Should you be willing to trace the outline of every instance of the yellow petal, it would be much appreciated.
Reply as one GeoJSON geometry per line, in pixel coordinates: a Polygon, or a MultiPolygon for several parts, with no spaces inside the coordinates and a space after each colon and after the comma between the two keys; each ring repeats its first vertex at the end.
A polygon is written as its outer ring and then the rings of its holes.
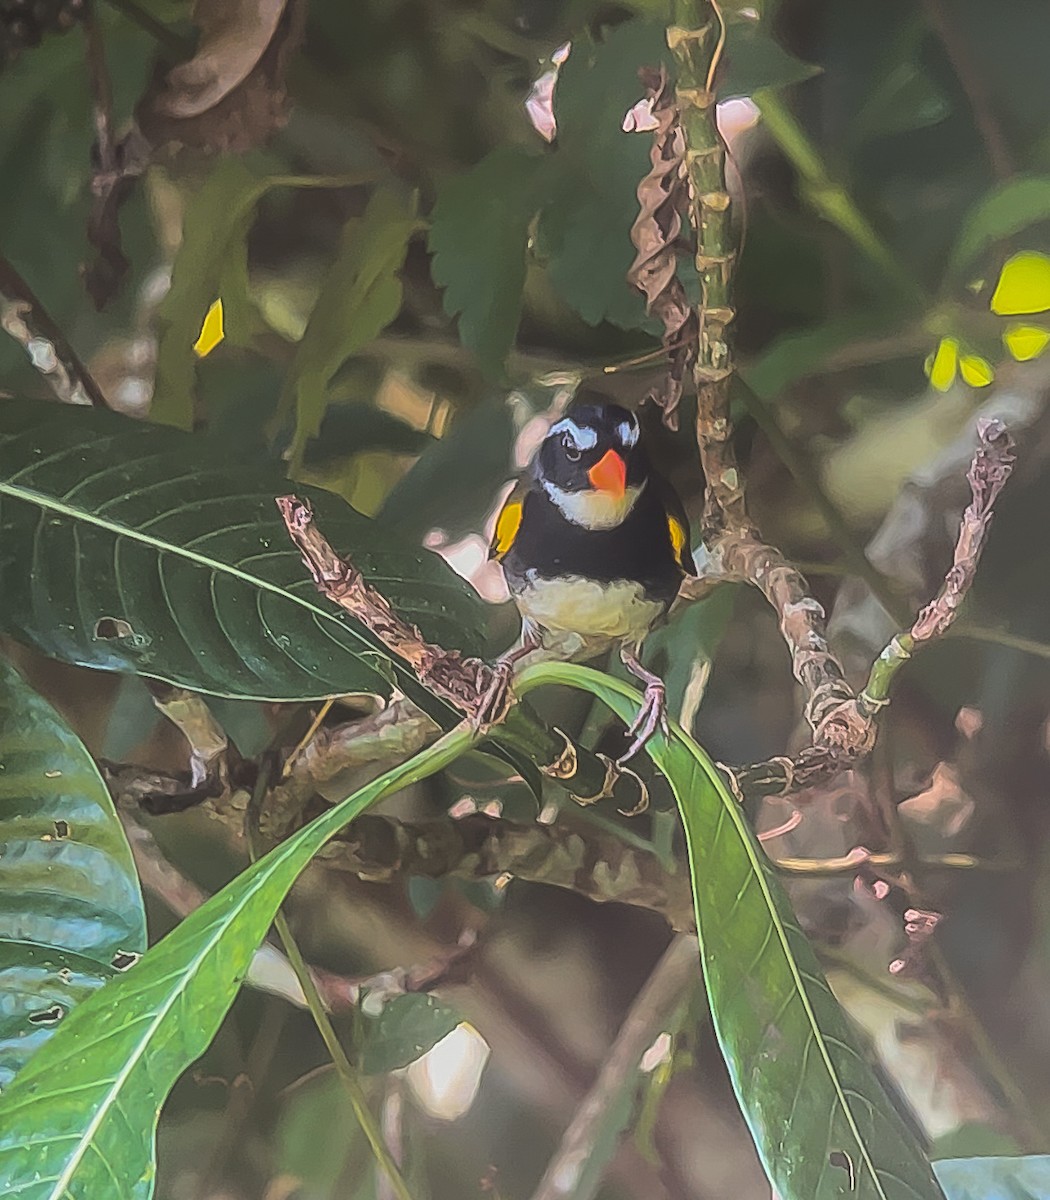
{"type": "Polygon", "coordinates": [[[197,355],[202,358],[208,355],[224,339],[223,310],[223,303],[220,297],[212,303],[204,319],[200,333],[193,348],[197,355]]]}
{"type": "Polygon", "coordinates": [[[1003,333],[1002,340],[1005,347],[1016,361],[1029,361],[1041,355],[1050,343],[1050,331],[1039,326],[1016,323],[1011,323],[1003,333]]]}
{"type": "Polygon", "coordinates": [[[991,364],[981,356],[972,354],[966,354],[961,356],[959,363],[959,371],[963,379],[969,386],[978,388],[987,386],[994,378],[994,370],[991,364]]]}
{"type": "Polygon", "coordinates": [[[1021,252],[1011,257],[1004,265],[990,303],[991,310],[1000,315],[1015,315],[1041,312],[1050,309],[1050,257],[1037,252],[1021,252]]]}
{"type": "Polygon", "coordinates": [[[936,389],[943,392],[949,390],[955,379],[958,365],[959,353],[959,343],[957,339],[945,337],[941,339],[928,372],[931,384],[936,389]]]}

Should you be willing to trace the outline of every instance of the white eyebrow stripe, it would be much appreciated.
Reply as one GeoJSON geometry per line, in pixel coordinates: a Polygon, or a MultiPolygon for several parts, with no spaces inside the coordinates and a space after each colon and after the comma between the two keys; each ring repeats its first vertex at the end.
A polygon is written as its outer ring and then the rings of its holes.
{"type": "Polygon", "coordinates": [[[576,447],[581,450],[593,448],[597,443],[597,432],[591,429],[579,427],[571,418],[564,418],[550,428],[549,437],[564,432],[569,433],[576,447]]]}
{"type": "Polygon", "coordinates": [[[639,427],[637,421],[621,422],[617,427],[617,431],[622,445],[626,448],[632,447],[636,444],[639,434],[639,427]]]}

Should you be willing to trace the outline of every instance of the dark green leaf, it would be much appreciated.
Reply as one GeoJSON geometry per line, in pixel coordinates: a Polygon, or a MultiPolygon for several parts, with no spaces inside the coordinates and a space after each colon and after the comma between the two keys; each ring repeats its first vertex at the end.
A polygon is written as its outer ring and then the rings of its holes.
{"type": "MultiPolygon", "coordinates": [[[[210,305],[219,297],[224,271],[228,270],[231,256],[246,255],[245,244],[257,203],[269,184],[251,171],[240,157],[221,158],[211,173],[185,207],[182,242],[173,267],[171,286],[158,311],[159,337],[155,388],[150,413],[153,420],[185,429],[192,428],[194,417],[194,387],[197,359],[193,348],[210,305]]],[[[245,297],[222,297],[232,305],[248,301],[245,297]]]]}
{"type": "MultiPolygon", "coordinates": [[[[248,699],[303,700],[358,691],[386,693],[390,687],[388,658],[374,638],[319,596],[284,528],[273,499],[290,487],[275,468],[240,464],[228,446],[104,412],[0,400],[0,628],[65,661],[111,670],[132,671],[217,695],[248,699]]],[[[299,486],[296,491],[312,501],[322,530],[423,634],[444,645],[471,650],[478,646],[484,619],[480,601],[436,555],[406,547],[332,495],[299,486]]],[[[394,665],[401,683],[416,695],[422,691],[407,670],[394,665]]]]}
{"type": "Polygon", "coordinates": [[[949,268],[950,275],[957,277],[967,268],[991,245],[1039,222],[1050,220],[1050,176],[1033,176],[1013,179],[998,185],[986,194],[969,212],[952,252],[949,268]]]}
{"type": "Polygon", "coordinates": [[[335,1198],[335,1189],[349,1161],[368,1152],[345,1086],[334,1070],[324,1070],[292,1087],[282,1109],[275,1133],[277,1170],[301,1182],[310,1200],[335,1198]],[[323,1129],[327,1136],[318,1136],[323,1129]]]}
{"type": "Polygon", "coordinates": [[[509,406],[501,398],[492,400],[457,418],[445,436],[433,444],[390,492],[379,514],[378,520],[408,540],[417,541],[432,528],[442,528],[452,541],[471,529],[477,529],[499,487],[512,476],[511,454],[516,430],[509,406]]]}
{"type": "Polygon", "coordinates": [[[440,189],[432,215],[429,239],[434,281],[444,288],[444,310],[451,316],[459,315],[459,336],[464,345],[474,352],[483,370],[492,378],[502,378],[505,358],[513,344],[521,314],[529,226],[536,211],[535,185],[544,160],[516,147],[499,147],[468,171],[448,178],[440,189]]]}
{"type": "Polygon", "coordinates": [[[951,110],[947,96],[919,62],[895,59],[890,69],[878,83],[854,122],[853,131],[855,137],[901,133],[934,125],[945,119],[951,110]]]}
{"type": "Polygon", "coordinates": [[[88,751],[50,705],[33,691],[8,660],[0,657],[0,997],[0,1087],[6,1088],[23,1063],[63,1026],[72,1008],[118,971],[131,965],[146,949],[145,913],[131,854],[108,791],[88,751]]]}
{"type": "Polygon", "coordinates": [[[750,97],[756,90],[768,88],[774,89],[800,82],[820,73],[821,68],[796,58],[783,49],[770,33],[767,22],[744,19],[727,21],[726,54],[726,70],[717,82],[718,97],[720,101],[738,97],[750,97]]]}
{"type": "Polygon", "coordinates": [[[22,1200],[148,1200],[154,1190],[156,1125],[161,1105],[179,1075],[207,1046],[236,995],[252,956],[294,880],[315,853],[341,827],[386,794],[434,774],[470,745],[474,735],[461,728],[365,787],[278,846],[201,906],[130,969],[75,1009],[58,1034],[33,1056],[0,1099],[0,1195],[18,1194],[22,1200]]]}
{"type": "Polygon", "coordinates": [[[328,402],[327,389],[333,377],[346,360],[369,344],[399,314],[403,290],[399,275],[410,238],[417,225],[414,203],[392,188],[376,189],[362,217],[346,223],[335,260],[328,272],[289,371],[279,409],[279,417],[295,410],[295,431],[289,455],[295,468],[302,462],[308,440],[319,432],[328,402]]]}
{"type": "Polygon", "coordinates": [[[379,1016],[369,1016],[364,1013],[359,1017],[360,1045],[358,1060],[360,1070],[366,1074],[379,1074],[399,1069],[416,1060],[460,1024],[462,1017],[452,1009],[428,994],[409,993],[393,997],[384,1004],[379,1016]]]}
{"type": "MultiPolygon", "coordinates": [[[[703,966],[714,1026],[741,1106],[768,1174],[784,1200],[938,1200],[942,1196],[927,1160],[858,1049],[852,1029],[831,992],[786,897],[739,806],[702,750],[675,725],[668,739],[657,733],[645,748],[674,790],[685,828],[703,966]]],[[[542,683],[563,683],[583,688],[605,702],[626,723],[638,710],[638,691],[591,670],[568,664],[543,664],[523,671],[516,684],[519,693],[542,683]]]]}
{"type": "Polygon", "coordinates": [[[635,254],[629,232],[637,213],[637,184],[649,169],[650,136],[622,131],[625,114],[644,94],[638,75],[638,66],[662,61],[667,55],[663,25],[636,19],[617,27],[598,45],[579,38],[560,72],[553,99],[558,130],[557,147],[544,180],[545,194],[539,229],[540,254],[546,259],[551,279],[561,297],[592,325],[606,320],[628,329],[647,325],[642,295],[625,280],[635,254]]]}
{"type": "Polygon", "coordinates": [[[1033,1155],[1018,1157],[991,1157],[942,1160],[934,1164],[934,1170],[949,1200],[1044,1200],[1050,1193],[1050,1155],[1033,1155]]]}
{"type": "Polygon", "coordinates": [[[1003,1157],[1021,1155],[1022,1149],[1012,1137],[979,1123],[967,1122],[934,1139],[930,1149],[931,1160],[979,1157],[1003,1157]]]}

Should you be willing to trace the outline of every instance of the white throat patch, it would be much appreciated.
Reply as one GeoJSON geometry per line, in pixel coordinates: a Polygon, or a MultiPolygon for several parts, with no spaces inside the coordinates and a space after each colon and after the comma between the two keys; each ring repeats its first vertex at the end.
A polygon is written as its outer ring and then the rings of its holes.
{"type": "Polygon", "coordinates": [[[589,489],[581,492],[568,492],[541,478],[542,485],[553,503],[568,520],[587,529],[610,529],[620,525],[633,508],[646,484],[627,488],[623,496],[619,497],[607,492],[589,489]]]}

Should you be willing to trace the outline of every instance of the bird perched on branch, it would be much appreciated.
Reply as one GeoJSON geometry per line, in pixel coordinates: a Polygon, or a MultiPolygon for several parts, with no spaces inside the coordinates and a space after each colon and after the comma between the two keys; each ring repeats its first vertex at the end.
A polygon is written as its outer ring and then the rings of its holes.
{"type": "Polygon", "coordinates": [[[565,659],[586,660],[616,646],[627,669],[645,684],[645,704],[627,734],[633,739],[620,764],[636,754],[659,725],[666,728],[664,682],[640,664],[640,646],[649,631],[665,617],[686,574],[697,574],[690,551],[688,523],[680,500],[669,484],[654,471],[647,456],[637,416],[621,406],[580,403],[552,426],[525,474],[499,514],[489,554],[499,560],[523,622],[520,643],[497,663],[498,685],[506,688],[514,662],[539,649],[565,659]]]}

